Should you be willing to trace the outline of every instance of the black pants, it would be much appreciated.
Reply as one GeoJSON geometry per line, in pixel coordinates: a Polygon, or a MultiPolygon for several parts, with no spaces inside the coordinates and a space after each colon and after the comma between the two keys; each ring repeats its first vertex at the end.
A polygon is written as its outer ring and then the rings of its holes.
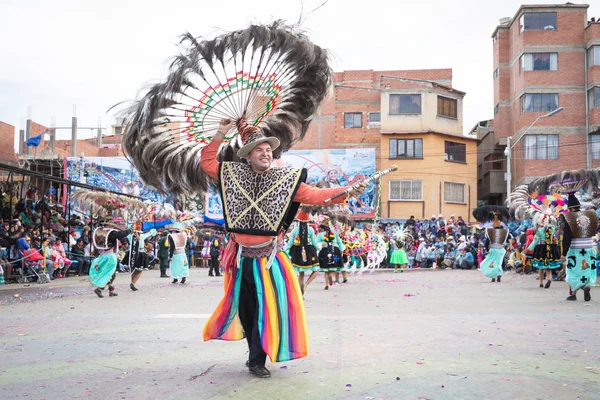
{"type": "Polygon", "coordinates": [[[90,265],[90,261],[86,258],[82,257],[73,257],[73,260],[77,260],[78,262],[77,271],[79,275],[85,275],[89,274],[90,265]]]}
{"type": "Polygon", "coordinates": [[[211,257],[211,261],[209,270],[209,274],[213,274],[213,270],[215,275],[220,275],[218,255],[212,255],[211,257]]]}
{"type": "Polygon", "coordinates": [[[160,268],[161,276],[167,276],[166,273],[166,272],[169,267],[169,263],[168,258],[161,257],[160,260],[160,268]]]}
{"type": "Polygon", "coordinates": [[[258,305],[257,295],[253,272],[253,258],[244,258],[242,268],[242,273],[239,302],[239,315],[241,323],[245,333],[249,349],[249,366],[264,366],[266,361],[266,354],[263,350],[260,341],[260,337],[258,329],[258,305]]]}

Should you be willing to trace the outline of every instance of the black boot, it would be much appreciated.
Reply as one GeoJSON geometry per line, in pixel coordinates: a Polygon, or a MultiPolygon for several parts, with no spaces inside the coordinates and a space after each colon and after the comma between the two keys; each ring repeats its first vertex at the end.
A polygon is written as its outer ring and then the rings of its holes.
{"type": "Polygon", "coordinates": [[[109,297],[115,297],[119,295],[115,292],[113,291],[112,291],[109,292],[109,297]]]}
{"type": "Polygon", "coordinates": [[[249,367],[249,369],[250,373],[260,378],[269,378],[271,377],[271,373],[263,366],[251,366],[253,367],[249,367]]]}
{"type": "Polygon", "coordinates": [[[498,276],[497,278],[497,282],[500,283],[501,281],[501,276],[498,276]]]}
{"type": "Polygon", "coordinates": [[[132,291],[136,291],[138,290],[133,283],[130,283],[130,288],[132,291]]]}
{"type": "Polygon", "coordinates": [[[185,284],[186,280],[186,277],[183,277],[181,280],[181,284],[185,284]]]}
{"type": "Polygon", "coordinates": [[[174,284],[178,283],[178,279],[175,279],[171,282],[174,284]]]}
{"type": "Polygon", "coordinates": [[[547,289],[550,288],[552,281],[550,280],[548,280],[545,285],[544,287],[547,289]]]}
{"type": "Polygon", "coordinates": [[[496,282],[496,279],[494,278],[492,278],[491,282],[496,282]]]}
{"type": "Polygon", "coordinates": [[[570,295],[570,296],[566,298],[566,300],[571,301],[576,301],[577,299],[575,294],[574,294],[570,295]]]}
{"type": "Polygon", "coordinates": [[[586,288],[585,290],[584,288],[584,300],[587,302],[591,301],[591,295],[590,288],[586,288]]]}
{"type": "Polygon", "coordinates": [[[104,297],[102,293],[102,289],[98,288],[97,287],[94,291],[94,293],[96,293],[98,297],[102,298],[104,297]]]}

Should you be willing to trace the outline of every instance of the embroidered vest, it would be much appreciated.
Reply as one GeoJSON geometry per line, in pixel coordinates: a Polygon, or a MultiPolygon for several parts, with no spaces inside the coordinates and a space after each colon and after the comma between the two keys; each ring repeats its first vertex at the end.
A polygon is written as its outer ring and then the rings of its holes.
{"type": "Polygon", "coordinates": [[[223,210],[226,229],[230,232],[267,236],[276,236],[282,226],[291,224],[300,204],[292,201],[299,187],[306,179],[307,173],[305,169],[289,168],[272,168],[265,172],[259,173],[254,172],[249,165],[238,162],[221,162],[219,174],[219,186],[223,204],[223,210]]]}
{"type": "Polygon", "coordinates": [[[598,218],[594,210],[586,210],[585,211],[569,212],[563,215],[570,228],[573,239],[582,238],[590,238],[594,236],[598,230],[598,218]]]}
{"type": "Polygon", "coordinates": [[[187,241],[187,234],[184,232],[179,232],[177,233],[173,233],[169,235],[172,238],[175,245],[175,249],[181,249],[185,248],[187,241]]]}

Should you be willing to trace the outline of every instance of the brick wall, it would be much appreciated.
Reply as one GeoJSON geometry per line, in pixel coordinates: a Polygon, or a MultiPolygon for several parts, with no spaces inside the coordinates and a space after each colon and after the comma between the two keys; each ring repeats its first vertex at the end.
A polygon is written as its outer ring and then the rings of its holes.
{"type": "Polygon", "coordinates": [[[15,127],[9,124],[0,121],[0,161],[6,163],[10,163],[15,162],[17,158],[16,156],[14,143],[15,137],[15,127]]]}
{"type": "Polygon", "coordinates": [[[530,180],[534,176],[540,176],[568,169],[585,167],[585,118],[584,61],[585,54],[584,31],[586,24],[586,13],[585,8],[541,6],[526,7],[525,12],[557,12],[557,30],[526,31],[520,32],[520,21],[515,19],[509,29],[499,29],[497,42],[493,45],[494,53],[494,68],[499,67],[499,74],[494,83],[494,102],[501,105],[494,119],[496,140],[521,133],[539,117],[547,112],[522,112],[521,95],[525,93],[559,93],[559,108],[564,106],[565,110],[549,118],[540,119],[528,133],[533,134],[559,134],[559,160],[522,160],[523,156],[521,145],[524,145],[524,138],[513,151],[514,169],[513,179],[516,183],[530,180]],[[519,57],[524,52],[558,52],[558,71],[521,71],[519,57]]]}
{"type": "Polygon", "coordinates": [[[452,86],[452,69],[426,69],[424,70],[405,70],[385,71],[359,70],[338,72],[334,73],[334,87],[332,93],[321,107],[320,114],[313,120],[304,139],[293,146],[293,149],[320,149],[358,147],[365,147],[376,148],[377,169],[380,167],[380,157],[379,152],[380,134],[378,128],[368,129],[368,113],[380,111],[380,88],[384,86],[384,82],[392,84],[394,80],[385,78],[385,76],[423,80],[430,80],[448,86],[452,86]],[[362,112],[362,127],[348,129],[344,128],[344,116],[345,112],[362,112]]]}

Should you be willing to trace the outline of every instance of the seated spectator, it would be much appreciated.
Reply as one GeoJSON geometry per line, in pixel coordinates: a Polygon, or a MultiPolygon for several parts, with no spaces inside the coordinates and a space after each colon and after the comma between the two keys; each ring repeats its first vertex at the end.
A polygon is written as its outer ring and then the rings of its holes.
{"type": "Polygon", "coordinates": [[[54,271],[53,250],[50,244],[51,241],[49,237],[46,237],[42,244],[41,249],[41,254],[45,257],[46,261],[45,269],[47,273],[51,280],[55,280],[54,271]]]}
{"type": "Polygon", "coordinates": [[[459,249],[459,254],[455,261],[455,267],[459,269],[472,269],[475,264],[474,258],[472,252],[467,252],[464,248],[460,250],[459,249]]]}
{"type": "Polygon", "coordinates": [[[72,264],[71,260],[68,259],[66,255],[65,250],[60,239],[57,239],[52,246],[53,254],[54,259],[53,260],[55,270],[60,270],[58,278],[68,277],[69,268],[70,268],[72,264]]]}
{"type": "Polygon", "coordinates": [[[444,255],[443,264],[445,268],[454,268],[454,264],[456,257],[456,255],[454,249],[452,245],[448,245],[446,248],[446,251],[444,255]]]}
{"type": "Polygon", "coordinates": [[[86,275],[89,273],[90,263],[89,259],[85,255],[84,240],[80,237],[76,242],[75,246],[71,247],[71,260],[78,261],[76,270],[78,275],[86,275]]]}

